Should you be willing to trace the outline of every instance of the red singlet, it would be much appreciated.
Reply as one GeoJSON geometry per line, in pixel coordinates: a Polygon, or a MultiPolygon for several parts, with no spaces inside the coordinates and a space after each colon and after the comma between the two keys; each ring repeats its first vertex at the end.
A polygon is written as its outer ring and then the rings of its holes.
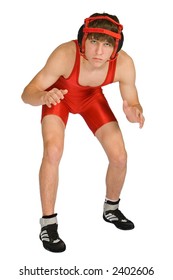
{"type": "Polygon", "coordinates": [[[94,87],[88,86],[81,86],[78,82],[79,73],[80,67],[80,52],[78,43],[75,39],[76,47],[76,58],[74,66],[70,76],[66,79],[62,76],[50,87],[46,90],[50,90],[53,88],[63,89],[67,89],[68,93],[64,97],[64,98],[61,102],[54,106],[54,105],[50,108],[45,105],[42,106],[42,119],[47,115],[54,114],[61,118],[65,125],[66,125],[68,118],[69,113],[77,114],[77,113],[81,115],[93,133],[95,134],[98,128],[107,123],[112,121],[116,121],[116,119],[108,104],[108,103],[102,92],[102,86],[112,83],[114,78],[116,65],[116,60],[110,61],[107,76],[105,80],[101,86],[94,87]]]}

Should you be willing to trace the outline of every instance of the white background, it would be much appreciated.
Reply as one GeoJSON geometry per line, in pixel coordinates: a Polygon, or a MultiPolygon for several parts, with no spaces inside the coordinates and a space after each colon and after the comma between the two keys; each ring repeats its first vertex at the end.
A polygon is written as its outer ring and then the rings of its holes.
{"type": "MultiPolygon", "coordinates": [[[[0,150],[1,171],[0,176],[1,187],[0,192],[0,206],[1,220],[0,239],[1,269],[0,274],[2,279],[22,279],[19,275],[19,269],[25,266],[29,268],[43,267],[48,269],[61,267],[70,269],[76,265],[79,269],[90,268],[99,268],[110,271],[102,276],[78,276],[79,279],[131,279],[171,279],[172,237],[172,194],[171,189],[173,185],[172,172],[173,144],[172,127],[172,51],[173,47],[172,38],[172,14],[171,1],[106,0],[108,1],[95,0],[71,1],[45,0],[11,1],[7,0],[0,3],[1,47],[0,57],[1,85],[1,95],[0,121],[1,125],[0,150]],[[119,92],[118,85],[110,85],[103,90],[120,124],[128,153],[128,172],[121,198],[121,210],[131,219],[135,222],[136,228],[129,232],[123,232],[104,222],[102,218],[102,211],[105,192],[105,175],[107,164],[106,156],[81,117],[76,115],[71,115],[66,129],[65,150],[60,169],[60,182],[56,208],[58,215],[60,236],[66,241],[67,249],[63,254],[53,254],[43,249],[38,237],[40,229],[39,220],[41,213],[38,180],[38,172],[42,155],[42,143],[40,121],[41,108],[26,105],[22,102],[20,97],[24,87],[44,65],[50,53],[61,43],[76,38],[76,34],[84,19],[94,12],[105,12],[117,15],[124,26],[124,32],[125,40],[123,49],[132,56],[135,63],[137,74],[136,84],[146,120],[145,126],[141,131],[137,125],[128,123],[122,111],[122,103],[119,92]],[[154,267],[155,272],[154,276],[112,276],[114,266],[154,267]]],[[[47,279],[47,276],[37,276],[37,279],[47,279]]],[[[77,279],[70,275],[68,279],[77,279]]]]}

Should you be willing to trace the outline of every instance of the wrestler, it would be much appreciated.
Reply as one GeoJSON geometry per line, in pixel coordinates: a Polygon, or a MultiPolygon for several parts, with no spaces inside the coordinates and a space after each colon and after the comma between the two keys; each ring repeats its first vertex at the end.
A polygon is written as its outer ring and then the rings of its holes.
{"type": "Polygon", "coordinates": [[[134,223],[123,215],[119,208],[120,196],[126,175],[127,161],[127,155],[121,131],[116,118],[113,113],[102,91],[102,87],[108,84],[118,82],[123,102],[123,110],[129,122],[138,123],[141,129],[144,124],[143,110],[140,104],[135,82],[135,67],[132,59],[122,48],[124,37],[122,32],[123,28],[116,16],[105,13],[100,14],[96,13],[85,19],[84,23],[79,30],[77,40],[73,40],[60,45],[51,54],[43,68],[32,80],[25,88],[22,94],[22,98],[24,102],[34,106],[42,105],[42,116],[41,120],[44,151],[39,175],[42,210],[42,218],[40,219],[41,229],[40,238],[43,243],[44,248],[53,252],[61,252],[65,250],[66,246],[63,240],[59,237],[58,230],[57,214],[55,212],[55,205],[59,177],[58,173],[60,161],[63,153],[65,128],[68,120],[69,113],[81,115],[92,132],[101,144],[107,156],[109,162],[106,177],[106,192],[103,210],[103,217],[105,221],[111,223],[121,230],[129,230],[134,228],[134,223]]]}

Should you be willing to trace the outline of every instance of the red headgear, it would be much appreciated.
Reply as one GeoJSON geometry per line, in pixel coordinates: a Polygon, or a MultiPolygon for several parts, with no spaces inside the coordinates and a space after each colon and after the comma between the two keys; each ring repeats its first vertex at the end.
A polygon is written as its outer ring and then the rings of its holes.
{"type": "Polygon", "coordinates": [[[123,26],[119,23],[115,21],[111,18],[107,16],[98,16],[94,17],[90,17],[85,19],[85,24],[83,30],[84,36],[83,34],[82,43],[82,47],[81,49],[83,54],[85,51],[85,42],[87,38],[88,33],[99,33],[106,34],[116,39],[115,41],[115,45],[114,50],[111,56],[111,59],[114,59],[118,49],[119,45],[119,42],[124,39],[123,38],[122,34],[123,26]],[[117,33],[109,30],[108,29],[93,27],[88,27],[89,23],[95,20],[99,20],[97,19],[105,19],[113,23],[118,27],[118,31],[117,33]]]}

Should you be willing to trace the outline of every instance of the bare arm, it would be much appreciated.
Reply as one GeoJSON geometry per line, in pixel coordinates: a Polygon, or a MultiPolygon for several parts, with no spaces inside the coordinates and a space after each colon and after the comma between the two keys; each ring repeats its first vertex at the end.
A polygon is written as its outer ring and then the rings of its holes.
{"type": "Polygon", "coordinates": [[[123,109],[125,114],[127,118],[130,122],[135,122],[139,123],[141,129],[143,127],[145,119],[144,120],[143,113],[143,109],[139,101],[137,90],[135,84],[136,75],[135,71],[135,67],[133,61],[127,54],[123,52],[122,55],[121,59],[123,62],[120,61],[120,65],[119,76],[120,77],[119,81],[119,85],[121,94],[123,101],[123,109]]]}
{"type": "Polygon", "coordinates": [[[60,102],[60,100],[64,98],[64,94],[66,94],[68,90],[64,89],[60,89],[54,88],[50,91],[46,91],[47,88],[56,82],[61,75],[65,75],[67,70],[67,67],[68,63],[66,63],[66,62],[68,58],[68,54],[66,54],[66,46],[63,45],[59,47],[51,54],[42,70],[33,78],[29,84],[25,87],[21,97],[24,102],[31,105],[35,106],[47,104],[46,105],[51,108],[51,104],[55,105],[60,102]]]}

